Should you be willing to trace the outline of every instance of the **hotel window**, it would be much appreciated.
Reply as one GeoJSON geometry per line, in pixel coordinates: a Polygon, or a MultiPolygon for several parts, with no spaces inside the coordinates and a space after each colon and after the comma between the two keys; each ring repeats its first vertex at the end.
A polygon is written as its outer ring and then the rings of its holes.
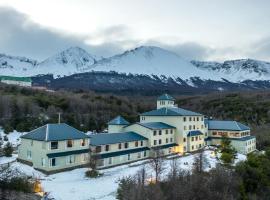
{"type": "Polygon", "coordinates": [[[167,139],[166,137],[166,143],[170,142],[169,141],[168,137],[167,139]]]}
{"type": "Polygon", "coordinates": [[[154,137],[155,135],[156,137],[157,132],[155,129],[153,132],[154,137]]]}
{"type": "Polygon", "coordinates": [[[127,144],[129,143],[125,143],[125,148],[127,149],[129,145],[127,144]]]}
{"type": "Polygon", "coordinates": [[[198,136],[196,136],[196,141],[198,141],[198,136]]]}
{"type": "Polygon", "coordinates": [[[81,139],[81,146],[86,146],[86,139],[81,139]]]}
{"type": "Polygon", "coordinates": [[[32,159],[32,155],[31,151],[27,150],[27,159],[32,159]]]}
{"type": "Polygon", "coordinates": [[[192,117],[189,117],[189,121],[192,121],[192,117]]]}
{"type": "Polygon", "coordinates": [[[193,129],[195,130],[195,125],[193,125],[193,129]]]}
{"type": "Polygon", "coordinates": [[[186,146],[184,146],[184,151],[186,151],[186,146]]]}
{"type": "Polygon", "coordinates": [[[144,151],[144,157],[146,157],[146,151],[144,151]]]}
{"type": "Polygon", "coordinates": [[[67,140],[67,144],[66,142],[68,148],[74,147],[73,146],[73,140],[67,140]]]}
{"type": "Polygon", "coordinates": [[[112,163],[112,157],[109,157],[108,160],[108,164],[111,165],[112,163]]]}
{"type": "Polygon", "coordinates": [[[173,134],[173,129],[172,130],[171,128],[170,133],[173,134]]]}
{"type": "Polygon", "coordinates": [[[73,155],[68,156],[66,158],[66,162],[67,164],[71,164],[75,163],[75,156],[73,155]]]}
{"type": "Polygon", "coordinates": [[[154,143],[155,146],[157,143],[157,141],[156,140],[153,141],[154,143]]]}
{"type": "Polygon", "coordinates": [[[205,128],[204,127],[204,125],[201,125],[201,129],[205,128]]]}
{"type": "Polygon", "coordinates": [[[170,142],[173,142],[173,138],[170,138],[170,142]]]}
{"type": "Polygon", "coordinates": [[[143,141],[141,141],[141,146],[143,146],[143,141]]]}
{"type": "Polygon", "coordinates": [[[45,158],[42,158],[41,161],[41,165],[44,167],[46,165],[46,161],[45,158]]]}
{"type": "Polygon", "coordinates": [[[168,130],[166,130],[166,134],[168,134],[168,130]]]}
{"type": "Polygon", "coordinates": [[[186,138],[183,138],[183,142],[186,142],[186,138]]]}
{"type": "Polygon", "coordinates": [[[192,151],[194,149],[194,145],[192,145],[192,151]]]}
{"type": "Polygon", "coordinates": [[[102,149],[102,147],[101,146],[97,146],[96,149],[96,153],[100,153],[102,149]]]}
{"type": "Polygon", "coordinates": [[[191,141],[194,141],[194,137],[193,138],[192,136],[191,141]]]}
{"type": "Polygon", "coordinates": [[[104,159],[98,159],[97,164],[99,166],[104,166],[104,159]]]}
{"type": "Polygon", "coordinates": [[[184,130],[186,130],[186,126],[184,126],[184,130]]]}
{"type": "Polygon", "coordinates": [[[201,117],[201,121],[203,121],[203,117],[201,117]]]}
{"type": "Polygon", "coordinates": [[[162,140],[160,138],[159,140],[159,144],[162,144],[162,140]]]}
{"type": "Polygon", "coordinates": [[[135,147],[138,147],[138,141],[135,141],[135,147]]]}
{"type": "Polygon", "coordinates": [[[109,151],[110,147],[109,145],[106,145],[105,148],[106,151],[109,151]]]}
{"type": "Polygon", "coordinates": [[[217,132],[212,132],[212,135],[217,135],[217,132]]]}
{"type": "Polygon", "coordinates": [[[86,162],[88,159],[88,154],[87,153],[83,153],[82,155],[81,153],[81,160],[82,162],[86,162]]]}
{"type": "Polygon", "coordinates": [[[183,121],[186,122],[186,117],[183,117],[183,121]]]}
{"type": "Polygon", "coordinates": [[[56,140],[55,142],[51,142],[51,149],[58,149],[58,142],[56,140]]]}
{"type": "Polygon", "coordinates": [[[51,167],[56,166],[56,158],[51,158],[50,161],[50,166],[53,166],[51,167]]]}
{"type": "Polygon", "coordinates": [[[193,117],[193,121],[195,121],[195,117],[193,117]]]}
{"type": "Polygon", "coordinates": [[[141,158],[141,152],[139,152],[138,151],[137,156],[138,159],[141,158]]]}
{"type": "Polygon", "coordinates": [[[118,145],[118,149],[121,149],[122,148],[122,144],[120,142],[118,145]]]}
{"type": "Polygon", "coordinates": [[[189,130],[193,129],[192,128],[192,125],[189,125],[189,130]]]}
{"type": "Polygon", "coordinates": [[[129,161],[130,159],[130,154],[127,155],[128,159],[129,161]]]}
{"type": "Polygon", "coordinates": [[[159,135],[162,135],[162,130],[159,130],[159,135]]]}
{"type": "Polygon", "coordinates": [[[199,117],[197,117],[197,121],[199,121],[199,117]]]}

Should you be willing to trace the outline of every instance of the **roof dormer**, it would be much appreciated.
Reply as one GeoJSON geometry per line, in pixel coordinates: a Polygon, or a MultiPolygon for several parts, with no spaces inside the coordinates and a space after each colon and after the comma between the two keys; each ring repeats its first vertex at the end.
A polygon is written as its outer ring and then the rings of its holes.
{"type": "Polygon", "coordinates": [[[161,95],[159,98],[158,96],[157,103],[157,109],[170,107],[175,107],[175,103],[174,105],[175,99],[173,97],[167,94],[165,94],[161,95]]]}

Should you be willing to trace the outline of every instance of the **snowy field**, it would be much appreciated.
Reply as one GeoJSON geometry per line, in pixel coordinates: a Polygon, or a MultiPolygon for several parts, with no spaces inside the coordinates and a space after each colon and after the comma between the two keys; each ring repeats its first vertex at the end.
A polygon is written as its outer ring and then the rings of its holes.
{"type": "MultiPolygon", "coordinates": [[[[118,185],[118,180],[123,177],[136,174],[139,170],[145,167],[148,177],[154,177],[154,174],[147,161],[140,161],[130,164],[120,166],[109,169],[101,170],[99,171],[104,175],[95,179],[85,177],[85,172],[88,168],[81,168],[66,172],[59,173],[47,176],[29,166],[16,162],[17,155],[13,153],[13,156],[9,158],[5,157],[0,157],[0,165],[14,161],[11,165],[11,169],[17,170],[27,175],[41,180],[44,191],[49,192],[52,197],[56,200],[65,200],[69,199],[80,200],[115,200],[116,192],[118,185]]],[[[203,153],[205,162],[204,169],[206,171],[216,167],[216,164],[220,162],[216,157],[213,150],[206,148],[203,153]]],[[[176,158],[177,165],[184,170],[191,170],[193,167],[194,159],[198,154],[191,154],[186,156],[176,158]]],[[[15,131],[7,135],[10,142],[16,147],[20,142],[19,136],[23,134],[15,131]]],[[[165,170],[163,174],[164,176],[169,172],[172,161],[170,158],[165,161],[165,170]]],[[[238,154],[235,163],[246,159],[246,156],[238,154]]]]}
{"type": "MultiPolygon", "coordinates": [[[[85,178],[85,172],[88,168],[84,168],[76,169],[71,171],[59,173],[47,176],[29,166],[16,162],[11,165],[11,168],[15,170],[16,169],[21,172],[36,178],[41,179],[42,186],[45,191],[50,193],[50,196],[54,197],[57,200],[66,200],[71,198],[75,200],[115,200],[116,192],[118,185],[118,180],[123,177],[136,174],[140,169],[144,166],[149,177],[154,177],[154,173],[147,163],[147,161],[139,161],[134,163],[112,168],[99,171],[104,175],[98,178],[85,178]]],[[[191,170],[193,166],[194,159],[198,154],[193,154],[183,157],[179,157],[175,160],[180,168],[186,170],[191,170]]],[[[206,161],[205,170],[207,171],[215,167],[218,162],[219,162],[214,155],[213,150],[204,150],[204,157],[206,161]]],[[[163,175],[166,175],[169,171],[172,160],[165,160],[165,169],[163,175]]],[[[246,158],[244,155],[238,154],[238,159],[235,161],[238,162],[246,158]]]]}
{"type": "Polygon", "coordinates": [[[20,143],[21,139],[20,141],[20,136],[24,135],[26,133],[22,132],[18,132],[15,130],[12,132],[8,134],[6,134],[4,133],[2,128],[0,126],[0,136],[3,140],[5,135],[6,137],[7,135],[8,141],[3,141],[3,145],[4,145],[8,142],[11,142],[13,147],[17,147],[20,143]]]}

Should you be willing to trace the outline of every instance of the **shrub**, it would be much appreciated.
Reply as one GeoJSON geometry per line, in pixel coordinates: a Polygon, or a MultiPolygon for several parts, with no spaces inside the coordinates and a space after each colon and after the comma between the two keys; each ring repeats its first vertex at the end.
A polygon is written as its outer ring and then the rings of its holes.
{"type": "Polygon", "coordinates": [[[13,128],[10,124],[6,124],[3,126],[4,132],[5,134],[9,134],[7,133],[13,132],[14,129],[13,128]]]}
{"type": "Polygon", "coordinates": [[[96,177],[100,176],[99,172],[96,170],[88,170],[85,172],[85,176],[91,178],[98,178],[96,177]]]}
{"type": "Polygon", "coordinates": [[[29,192],[27,193],[33,192],[33,184],[28,181],[27,177],[14,177],[8,180],[6,179],[3,180],[0,180],[0,188],[5,189],[9,189],[18,191],[29,192]]]}
{"type": "Polygon", "coordinates": [[[13,152],[13,148],[10,142],[8,142],[5,146],[3,150],[4,150],[4,155],[7,157],[11,157],[13,152]]]}

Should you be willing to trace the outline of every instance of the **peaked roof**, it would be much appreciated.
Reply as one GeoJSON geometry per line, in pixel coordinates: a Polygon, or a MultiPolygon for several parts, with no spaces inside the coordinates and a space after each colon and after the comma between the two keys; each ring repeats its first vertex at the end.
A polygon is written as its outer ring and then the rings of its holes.
{"type": "Polygon", "coordinates": [[[162,94],[164,95],[159,96],[157,100],[169,100],[174,101],[175,99],[171,96],[167,94],[162,94]]]}
{"type": "Polygon", "coordinates": [[[203,133],[201,131],[197,130],[192,130],[194,131],[189,131],[187,135],[188,137],[193,136],[203,135],[203,133]]]}
{"type": "Polygon", "coordinates": [[[108,125],[129,125],[130,123],[121,116],[117,116],[117,117],[108,122],[108,125]]]}
{"type": "Polygon", "coordinates": [[[147,138],[142,136],[137,133],[133,132],[124,132],[122,133],[110,133],[94,134],[89,136],[90,138],[90,144],[96,146],[100,145],[111,144],[127,142],[138,141],[143,140],[147,140],[147,138]]]}
{"type": "Polygon", "coordinates": [[[56,141],[72,139],[81,139],[88,138],[88,136],[82,132],[64,123],[60,123],[62,124],[48,124],[31,131],[28,133],[20,137],[22,138],[35,140],[44,141],[56,141]]]}
{"type": "Polygon", "coordinates": [[[251,129],[247,126],[243,124],[236,121],[228,121],[212,120],[208,120],[208,129],[211,130],[222,130],[239,131],[249,130],[251,129]]]}
{"type": "Polygon", "coordinates": [[[154,110],[147,112],[141,114],[141,116],[202,116],[202,114],[194,112],[180,108],[174,107],[168,107],[166,108],[162,108],[154,110]]]}
{"type": "Polygon", "coordinates": [[[175,129],[175,127],[162,122],[149,122],[145,123],[136,123],[138,124],[149,129],[154,129],[152,130],[159,129],[175,129]]]}

